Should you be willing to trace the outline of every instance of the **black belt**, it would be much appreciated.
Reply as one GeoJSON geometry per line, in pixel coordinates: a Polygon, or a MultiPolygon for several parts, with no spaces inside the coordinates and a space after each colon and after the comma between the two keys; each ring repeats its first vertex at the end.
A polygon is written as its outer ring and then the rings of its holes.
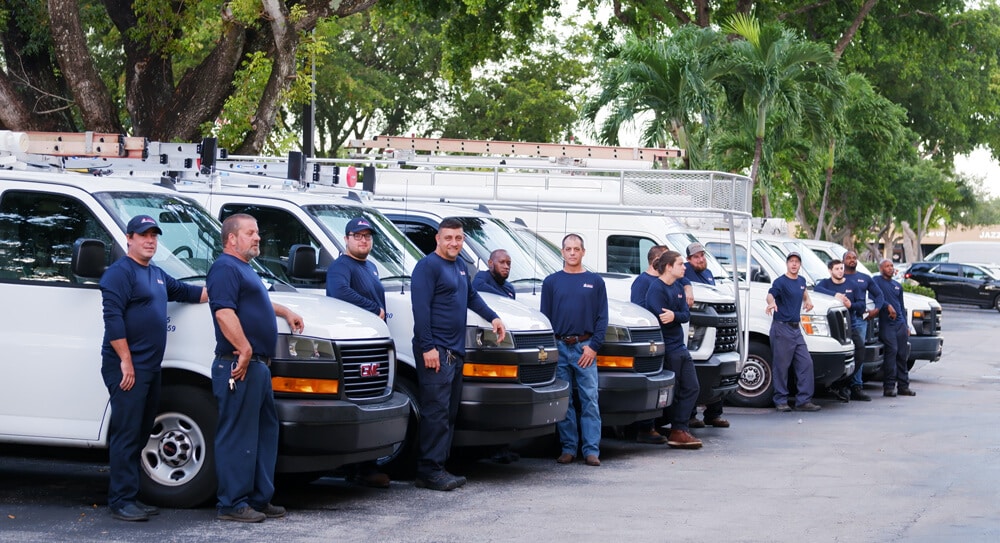
{"type": "Polygon", "coordinates": [[[589,333],[584,334],[563,336],[556,336],[557,339],[565,344],[569,345],[573,345],[589,340],[593,335],[589,333]]]}
{"type": "Polygon", "coordinates": [[[785,324],[791,327],[799,327],[800,323],[800,321],[777,321],[783,324],[785,324]]]}
{"type": "MultiPolygon", "coordinates": [[[[259,362],[269,367],[271,364],[271,358],[266,356],[257,354],[253,354],[249,360],[259,362]]],[[[219,354],[216,358],[229,361],[238,360],[238,356],[231,354],[219,354]]]]}

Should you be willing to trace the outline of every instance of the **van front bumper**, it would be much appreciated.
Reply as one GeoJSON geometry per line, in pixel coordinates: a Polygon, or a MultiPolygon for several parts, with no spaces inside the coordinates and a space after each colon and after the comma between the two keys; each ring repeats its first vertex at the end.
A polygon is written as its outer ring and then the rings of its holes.
{"type": "Polygon", "coordinates": [[[673,371],[663,370],[657,374],[649,375],[617,371],[598,371],[599,404],[602,425],[607,426],[625,425],[636,421],[652,419],[660,416],[664,407],[669,406],[673,400],[675,377],[673,371]]]}
{"type": "Polygon", "coordinates": [[[453,446],[479,446],[508,444],[521,439],[543,436],[554,432],[556,423],[565,419],[570,393],[569,384],[565,381],[557,379],[547,385],[530,386],[516,383],[488,383],[467,381],[463,384],[462,395],[453,442],[453,446]]]}

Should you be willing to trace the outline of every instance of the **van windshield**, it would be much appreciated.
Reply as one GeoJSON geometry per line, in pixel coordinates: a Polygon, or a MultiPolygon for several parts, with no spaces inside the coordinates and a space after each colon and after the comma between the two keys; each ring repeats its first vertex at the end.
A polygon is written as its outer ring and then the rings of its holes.
{"type": "Polygon", "coordinates": [[[372,248],[368,260],[375,264],[382,279],[408,277],[416,264],[423,256],[419,249],[382,214],[374,209],[360,206],[326,204],[305,206],[304,209],[326,228],[330,237],[342,252],[345,252],[343,241],[343,233],[348,222],[359,216],[363,216],[371,223],[373,230],[372,248]]]}
{"type": "Polygon", "coordinates": [[[175,195],[141,192],[106,192],[93,195],[113,217],[123,232],[128,221],[136,215],[148,215],[156,219],[162,232],[153,262],[174,278],[180,279],[206,276],[211,265],[222,252],[221,226],[213,217],[192,201],[175,195]]]}
{"type": "Polygon", "coordinates": [[[460,217],[465,235],[465,243],[484,264],[493,250],[500,249],[506,250],[511,258],[511,269],[508,281],[512,283],[544,279],[549,274],[562,269],[562,256],[554,257],[550,249],[540,242],[536,243],[516,234],[508,224],[498,219],[473,217],[460,217]]]}

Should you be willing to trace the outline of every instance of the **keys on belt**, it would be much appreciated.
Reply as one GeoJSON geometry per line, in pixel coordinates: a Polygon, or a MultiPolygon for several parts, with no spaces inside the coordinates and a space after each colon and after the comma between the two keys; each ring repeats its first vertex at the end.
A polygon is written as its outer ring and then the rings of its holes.
{"type": "Polygon", "coordinates": [[[584,334],[574,335],[561,336],[557,336],[557,339],[567,345],[574,345],[588,340],[593,336],[589,332],[584,334]]]}

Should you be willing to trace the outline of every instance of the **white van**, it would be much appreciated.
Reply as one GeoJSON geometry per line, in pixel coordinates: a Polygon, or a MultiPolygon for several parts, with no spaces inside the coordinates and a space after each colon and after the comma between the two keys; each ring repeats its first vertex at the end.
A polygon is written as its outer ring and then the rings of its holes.
{"type": "Polygon", "coordinates": [[[1000,242],[992,241],[963,241],[946,243],[938,247],[925,257],[923,261],[934,262],[978,263],[987,264],[1000,264],[1000,242]]]}
{"type": "MultiPolygon", "coordinates": [[[[110,409],[108,392],[101,377],[102,303],[98,280],[106,267],[126,252],[125,226],[130,217],[145,213],[157,218],[163,232],[154,262],[177,279],[202,283],[212,262],[222,250],[219,223],[197,204],[174,191],[137,182],[58,172],[32,173],[0,171],[0,297],[7,308],[0,315],[0,442],[64,447],[107,448],[110,409]]],[[[376,317],[349,304],[296,292],[257,266],[273,300],[301,314],[306,326],[301,334],[292,334],[284,319],[277,319],[278,353],[271,366],[281,429],[277,473],[322,474],[345,464],[375,459],[391,453],[405,437],[409,405],[406,395],[394,392],[395,352],[387,327],[376,317]],[[320,381],[337,389],[335,394],[311,392],[320,381]]],[[[171,507],[195,507],[214,496],[216,484],[214,444],[217,410],[210,386],[215,337],[209,305],[170,303],[160,411],[141,456],[141,497],[145,501],[171,507]]]]}
{"type": "MultiPolygon", "coordinates": [[[[386,322],[397,347],[397,368],[396,389],[411,399],[410,427],[403,445],[382,461],[390,470],[404,475],[411,470],[416,456],[416,440],[420,417],[414,356],[412,352],[413,314],[409,285],[410,272],[423,254],[385,217],[354,192],[281,190],[282,180],[275,179],[276,189],[235,186],[210,187],[203,183],[181,184],[177,187],[222,219],[235,213],[248,213],[256,218],[264,238],[258,261],[302,290],[325,297],[326,267],[345,251],[343,238],[346,224],[358,215],[366,217],[374,230],[373,247],[368,259],[377,267],[386,292],[386,322]]],[[[555,432],[555,424],[566,416],[570,384],[555,377],[558,353],[549,320],[537,310],[492,294],[481,295],[504,322],[509,335],[498,345],[489,322],[470,310],[467,317],[467,351],[463,389],[453,445],[458,446],[498,446],[555,432]]]]}
{"type": "MultiPolygon", "coordinates": [[[[766,296],[773,280],[786,272],[785,257],[777,252],[765,241],[755,236],[751,241],[749,251],[750,270],[741,269],[748,258],[748,248],[739,235],[734,249],[727,231],[699,231],[691,233],[702,242],[708,252],[727,265],[731,263],[733,253],[740,268],[739,273],[749,279],[747,307],[750,339],[749,352],[741,377],[741,388],[737,394],[729,398],[730,402],[745,406],[764,407],[772,405],[773,389],[771,364],[772,354],[769,338],[769,332],[772,318],[765,313],[766,296]]],[[[800,326],[814,364],[814,375],[818,391],[855,371],[854,347],[850,334],[849,316],[846,308],[833,297],[813,292],[809,295],[814,305],[812,311],[802,313],[800,326]]],[[[803,274],[810,286],[812,280],[803,274]]]]}
{"type": "MultiPolygon", "coordinates": [[[[904,302],[909,315],[908,324],[910,332],[908,340],[910,344],[909,361],[910,371],[917,369],[928,363],[940,360],[943,349],[943,338],[941,332],[942,306],[933,298],[904,291],[904,302]]],[[[841,259],[848,249],[834,242],[804,239],[799,239],[798,242],[809,248],[825,262],[835,259],[841,259]]],[[[874,274],[860,261],[856,271],[870,276],[874,274]]]]}

